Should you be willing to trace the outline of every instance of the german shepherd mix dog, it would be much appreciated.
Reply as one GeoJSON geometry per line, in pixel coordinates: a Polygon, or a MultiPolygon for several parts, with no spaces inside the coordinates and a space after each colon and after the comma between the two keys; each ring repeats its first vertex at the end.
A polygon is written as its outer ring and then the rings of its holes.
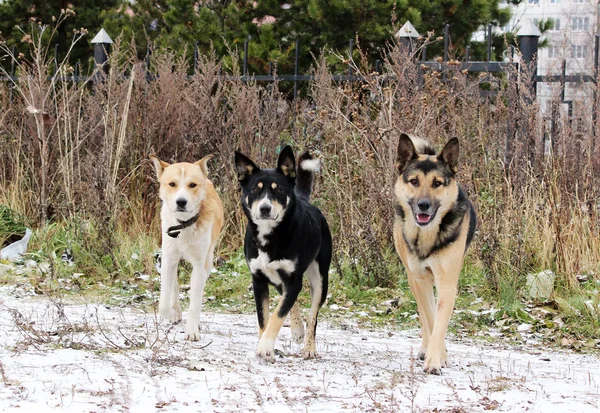
{"type": "Polygon", "coordinates": [[[160,185],[162,238],[161,286],[159,304],[159,314],[163,319],[173,322],[179,322],[182,318],[182,311],[179,301],[178,264],[181,259],[187,260],[193,267],[190,284],[190,301],[184,338],[195,342],[200,339],[199,322],[205,284],[212,269],[214,250],[224,222],[224,215],[222,202],[208,176],[207,161],[213,157],[209,155],[194,163],[180,163],[168,164],[151,155],[160,185]]]}
{"type": "Polygon", "coordinates": [[[426,141],[401,134],[398,146],[396,166],[399,173],[394,192],[396,197],[394,235],[396,249],[406,269],[410,289],[415,297],[421,325],[422,343],[419,356],[424,362],[424,371],[431,374],[441,375],[441,368],[449,366],[445,342],[445,337],[457,294],[459,276],[466,251],[474,235],[476,227],[476,215],[472,205],[456,181],[459,153],[459,145],[457,137],[449,140],[439,155],[426,141]],[[433,286],[437,289],[437,306],[434,297],[433,286]]]}
{"type": "Polygon", "coordinates": [[[301,290],[304,274],[308,278],[311,295],[311,306],[302,356],[306,358],[316,358],[315,338],[318,312],[325,300],[328,288],[328,274],[332,253],[332,240],[328,225],[320,210],[309,203],[314,171],[318,170],[319,162],[306,152],[299,157],[297,170],[292,149],[287,145],[280,153],[276,169],[261,169],[251,160],[239,152],[235,152],[235,164],[242,191],[242,205],[248,220],[244,246],[246,260],[252,273],[253,285],[259,328],[259,340],[256,355],[268,361],[274,362],[274,343],[286,317],[290,313],[292,336],[296,342],[301,342],[305,335],[304,327],[296,299],[301,290]],[[273,285],[282,296],[273,314],[269,316],[269,284],[273,285]]]}

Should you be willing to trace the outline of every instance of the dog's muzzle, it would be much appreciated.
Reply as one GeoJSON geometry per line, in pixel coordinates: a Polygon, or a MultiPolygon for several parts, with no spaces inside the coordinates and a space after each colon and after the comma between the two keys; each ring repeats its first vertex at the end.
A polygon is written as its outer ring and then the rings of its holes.
{"type": "Polygon", "coordinates": [[[419,226],[426,226],[432,221],[436,214],[437,210],[429,199],[420,199],[416,204],[416,209],[413,205],[413,211],[416,222],[419,226]]]}

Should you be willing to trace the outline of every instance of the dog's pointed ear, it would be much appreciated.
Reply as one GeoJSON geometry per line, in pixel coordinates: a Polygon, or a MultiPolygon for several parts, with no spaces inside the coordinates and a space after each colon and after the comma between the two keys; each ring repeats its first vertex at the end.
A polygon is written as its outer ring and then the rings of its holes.
{"type": "Polygon", "coordinates": [[[209,154],[198,161],[194,163],[196,165],[200,167],[206,177],[208,177],[208,171],[207,162],[215,156],[213,154],[209,154]]]}
{"type": "Polygon", "coordinates": [[[157,176],[159,180],[161,176],[164,171],[169,165],[169,164],[165,162],[160,160],[159,158],[154,155],[150,155],[150,160],[152,160],[157,176]]]}
{"type": "Polygon", "coordinates": [[[254,164],[254,162],[240,152],[235,150],[235,163],[236,171],[238,176],[238,180],[242,183],[246,181],[251,175],[260,169],[254,164]]]}
{"type": "Polygon", "coordinates": [[[286,145],[283,149],[280,154],[278,159],[277,168],[284,176],[291,179],[295,179],[296,175],[296,169],[294,155],[293,151],[290,145],[286,145]]]}
{"type": "Polygon", "coordinates": [[[438,160],[444,163],[448,166],[452,173],[456,174],[458,170],[459,150],[459,142],[457,137],[454,137],[447,142],[442,151],[438,156],[438,160]]]}
{"type": "Polygon", "coordinates": [[[400,136],[397,150],[396,167],[399,173],[403,172],[407,166],[409,162],[418,157],[414,144],[412,140],[406,133],[402,133],[400,136]]]}

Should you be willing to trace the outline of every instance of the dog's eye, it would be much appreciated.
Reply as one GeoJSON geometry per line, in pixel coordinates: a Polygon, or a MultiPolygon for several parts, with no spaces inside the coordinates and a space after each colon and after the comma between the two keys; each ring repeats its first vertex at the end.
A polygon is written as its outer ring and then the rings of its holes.
{"type": "Polygon", "coordinates": [[[256,193],[260,192],[261,188],[258,186],[254,186],[251,191],[253,192],[251,193],[256,193]]]}
{"type": "Polygon", "coordinates": [[[284,191],[280,188],[278,187],[274,187],[276,188],[273,188],[273,192],[276,194],[280,194],[284,191]]]}
{"type": "Polygon", "coordinates": [[[176,183],[174,182],[170,182],[169,185],[171,187],[175,187],[176,185],[176,183]]]}
{"type": "Polygon", "coordinates": [[[434,187],[432,188],[437,188],[441,186],[442,186],[442,182],[440,181],[434,180],[432,186],[434,187]]]}
{"type": "Polygon", "coordinates": [[[410,180],[409,179],[409,183],[414,186],[418,186],[419,184],[419,183],[418,179],[414,178],[410,180]]]}
{"type": "Polygon", "coordinates": [[[193,182],[189,184],[190,189],[191,188],[193,188],[197,187],[197,184],[193,182]]]}

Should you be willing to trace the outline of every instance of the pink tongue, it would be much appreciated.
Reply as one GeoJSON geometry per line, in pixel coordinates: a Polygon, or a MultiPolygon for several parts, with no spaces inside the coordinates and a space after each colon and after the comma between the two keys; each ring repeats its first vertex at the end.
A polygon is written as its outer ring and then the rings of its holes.
{"type": "Polygon", "coordinates": [[[426,223],[429,222],[430,216],[431,215],[425,214],[417,214],[417,218],[418,222],[422,223],[426,223]]]}

